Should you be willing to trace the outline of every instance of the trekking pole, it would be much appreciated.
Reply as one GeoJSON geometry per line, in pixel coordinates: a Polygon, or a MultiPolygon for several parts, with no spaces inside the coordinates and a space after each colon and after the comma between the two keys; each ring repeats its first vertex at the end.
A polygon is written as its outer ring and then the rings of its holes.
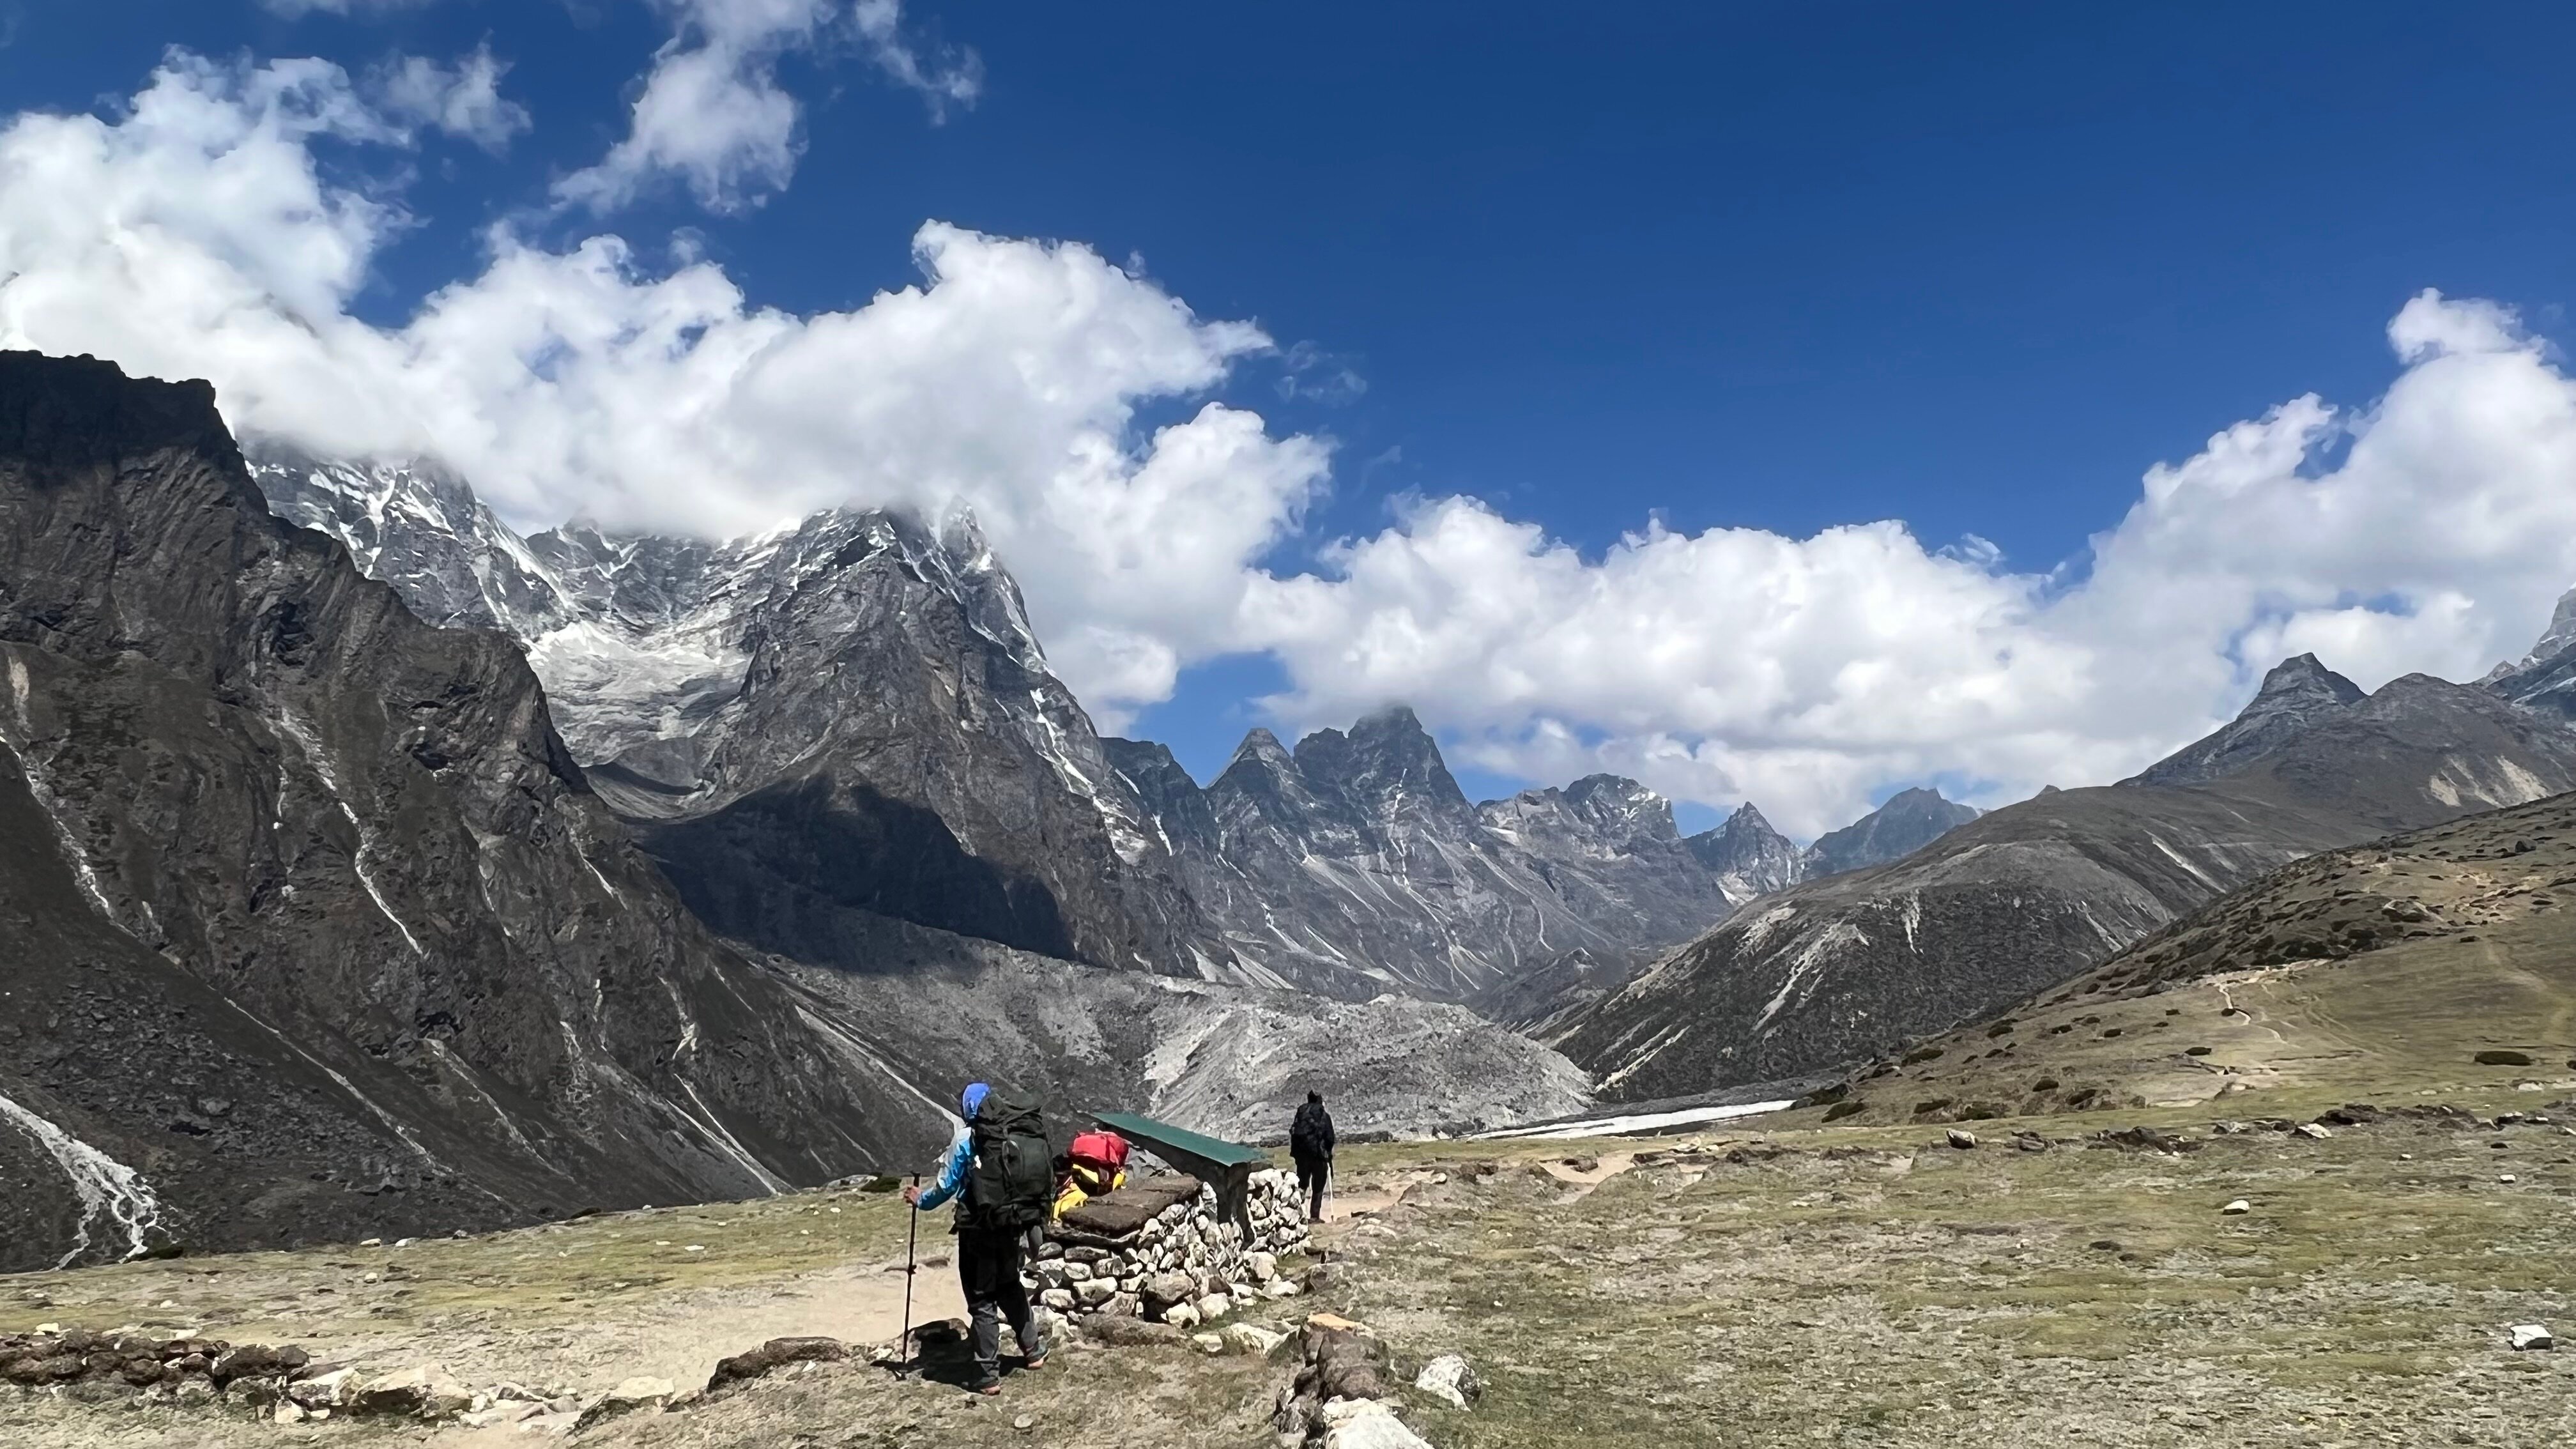
{"type": "MultiPolygon", "coordinates": [[[[901,1357],[895,1375],[901,1379],[911,1366],[915,1357],[910,1333],[918,1228],[921,1213],[916,1205],[907,1204],[910,1221],[907,1239],[906,1277],[902,1335],[899,1341],[901,1357]]],[[[912,1185],[917,1189],[921,1175],[917,1172],[912,1175],[912,1185]]]]}

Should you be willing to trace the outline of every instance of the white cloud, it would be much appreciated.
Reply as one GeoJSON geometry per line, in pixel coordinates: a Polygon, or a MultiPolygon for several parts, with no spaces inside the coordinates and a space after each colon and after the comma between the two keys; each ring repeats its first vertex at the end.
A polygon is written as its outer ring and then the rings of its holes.
{"type": "Polygon", "coordinates": [[[924,280],[846,312],[800,316],[754,306],[715,264],[648,269],[613,235],[554,251],[498,230],[485,268],[433,294],[397,329],[350,315],[377,251],[409,222],[392,199],[316,170],[314,137],[398,147],[414,125],[319,61],[232,67],[174,54],[122,117],[19,116],[0,137],[0,344],[102,353],[141,373],[212,377],[234,425],[338,453],[442,454],[522,524],[586,513],[613,525],[735,533],[837,503],[973,507],[1024,586],[1058,667],[1110,724],[1169,693],[1178,668],[1232,651],[1275,651],[1293,686],[1274,706],[1287,724],[1337,723],[1378,702],[1406,699],[1477,764],[1542,780],[1614,767],[1681,797],[1722,804],[1750,796],[1786,828],[1808,834],[1851,818],[1874,788],[1938,775],[1980,783],[1983,801],[2116,777],[2214,724],[2281,653],[2311,648],[2367,685],[2415,668],[2463,678],[2529,645],[2576,565],[2576,386],[2504,308],[2424,294],[2390,324],[2401,368],[2383,398],[2348,414],[2306,397],[2221,431],[2193,458],[2147,471],[2137,501],[2075,569],[2017,573],[1982,539],[1929,548],[1896,522],[1859,524],[1796,540],[1752,529],[1643,530],[1590,557],[1470,497],[1415,502],[1386,529],[1330,545],[1306,574],[1267,567],[1325,480],[1328,447],[1203,396],[1268,340],[1252,325],[1212,320],[1085,247],[1005,239],[930,223],[912,239],[924,280]],[[1198,407],[1148,433],[1138,408],[1193,397],[1198,407]]]}
{"type": "Polygon", "coordinates": [[[852,18],[866,48],[881,70],[899,84],[922,94],[935,120],[943,116],[948,105],[971,106],[980,96],[984,79],[980,58],[970,49],[941,49],[926,54],[904,37],[899,0],[856,0],[852,18]]]}
{"type": "Polygon", "coordinates": [[[801,151],[801,106],[778,81],[777,66],[786,55],[818,46],[847,30],[890,77],[925,96],[936,119],[949,104],[971,105],[981,92],[981,64],[971,50],[927,61],[903,36],[898,0],[702,0],[656,0],[672,19],[674,35],[658,52],[631,106],[629,131],[599,163],[561,178],[554,187],[557,200],[602,213],[624,205],[666,176],[682,182],[701,205],[716,211],[745,211],[788,184],[801,151]]]}
{"type": "Polygon", "coordinates": [[[409,126],[439,130],[497,153],[505,149],[512,137],[529,129],[532,123],[526,108],[502,98],[497,87],[508,66],[494,58],[486,43],[451,66],[420,56],[400,56],[372,77],[377,106],[388,116],[409,126]]]}
{"type": "Polygon", "coordinates": [[[1330,721],[1399,696],[1464,736],[1471,756],[1492,768],[1549,779],[1595,766],[1624,769],[1681,796],[1717,802],[1750,796],[1791,829],[1812,832],[1849,818],[1870,786],[1946,773],[1982,783],[1989,804],[2053,784],[2097,783],[2127,772],[2217,723],[2284,654],[2312,651],[2368,687],[2410,670],[2463,679],[2525,649],[2576,572],[2576,386],[2504,308],[2422,294],[2389,328],[2405,369],[2376,405],[2348,416],[2306,397],[2218,433],[2195,458],[2150,470],[2127,518],[2093,540],[2089,570],[2074,580],[2009,572],[1984,541],[1929,551],[1896,523],[1834,529],[1800,541],[1748,530],[1634,534],[1592,561],[1469,498],[1424,505],[1381,534],[1340,546],[1325,577],[1261,581],[1246,631],[1281,653],[1297,688],[1276,706],[1292,720],[1330,721]]]}

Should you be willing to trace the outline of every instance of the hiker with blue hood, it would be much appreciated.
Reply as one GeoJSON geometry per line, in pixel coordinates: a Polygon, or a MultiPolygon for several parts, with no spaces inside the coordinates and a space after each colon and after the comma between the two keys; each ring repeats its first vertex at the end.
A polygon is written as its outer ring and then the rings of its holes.
{"type": "Polygon", "coordinates": [[[981,1395],[1000,1393],[1000,1321],[1007,1316],[1021,1349],[1021,1368],[1041,1368],[1047,1354],[1021,1277],[1025,1236],[1046,1219],[1055,1188],[1054,1156],[1038,1103],[975,1083],[961,1097],[962,1119],[929,1187],[905,1187],[904,1199],[920,1212],[955,1201],[956,1262],[972,1321],[971,1346],[978,1373],[970,1388],[981,1395]]]}

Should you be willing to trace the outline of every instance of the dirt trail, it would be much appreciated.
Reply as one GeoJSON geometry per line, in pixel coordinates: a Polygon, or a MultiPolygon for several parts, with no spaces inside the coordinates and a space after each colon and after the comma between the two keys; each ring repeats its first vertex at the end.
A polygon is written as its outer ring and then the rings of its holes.
{"type": "Polygon", "coordinates": [[[1588,1170],[1578,1169],[1561,1160],[1542,1164],[1543,1172],[1557,1181],[1571,1185],[1578,1190],[1566,1196],[1565,1202],[1579,1201],[1610,1179],[1631,1170],[1635,1161],[1634,1152],[1605,1152],[1593,1158],[1595,1166],[1588,1170]]]}

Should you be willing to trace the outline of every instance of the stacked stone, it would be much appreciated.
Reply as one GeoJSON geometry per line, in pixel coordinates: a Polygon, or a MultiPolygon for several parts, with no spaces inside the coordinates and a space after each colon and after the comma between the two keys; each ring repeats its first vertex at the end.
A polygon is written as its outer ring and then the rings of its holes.
{"type": "Polygon", "coordinates": [[[1022,1278],[1041,1305],[1059,1314],[1141,1316],[1189,1327],[1258,1301],[1295,1296],[1300,1287],[1279,1272],[1278,1257],[1303,1248],[1308,1228],[1297,1206],[1293,1174],[1271,1169],[1252,1174],[1244,1222],[1220,1218],[1214,1188],[1201,1184],[1196,1196],[1172,1203],[1130,1235],[1102,1239],[1060,1223],[1052,1224],[1022,1278]]]}

